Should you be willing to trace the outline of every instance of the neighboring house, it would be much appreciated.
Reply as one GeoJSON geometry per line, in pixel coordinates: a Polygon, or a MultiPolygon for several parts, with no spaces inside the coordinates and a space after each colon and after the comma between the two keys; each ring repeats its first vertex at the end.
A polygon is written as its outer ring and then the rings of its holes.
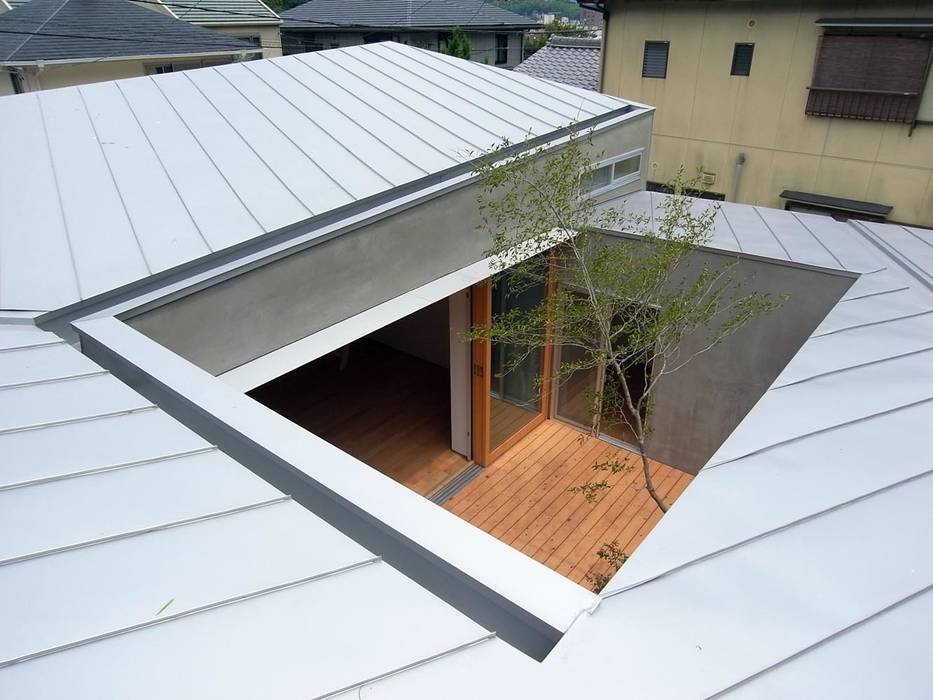
{"type": "MultiPolygon", "coordinates": [[[[492,347],[461,342],[460,331],[511,302],[491,287],[477,167],[490,147],[560,149],[573,127],[587,128],[607,179],[598,194],[649,222],[665,208],[665,195],[645,191],[653,107],[397,44],[385,43],[0,98],[0,516],[0,697],[32,700],[321,698],[430,700],[612,698],[924,697],[933,683],[933,547],[933,431],[933,248],[927,231],[725,202],[714,218],[713,236],[683,271],[727,266],[757,290],[787,293],[786,303],[706,352],[657,399],[653,450],[698,476],[665,470],[665,487],[690,486],[599,596],[518,551],[521,545],[562,557],[580,537],[599,537],[620,519],[632,538],[654,525],[644,490],[631,481],[632,502],[559,500],[592,470],[582,455],[565,481],[534,458],[586,449],[594,460],[616,447],[568,428],[562,385],[497,410],[497,401],[521,389],[497,371],[492,347]],[[457,516],[400,483],[417,470],[441,471],[456,463],[431,453],[437,442],[447,451],[486,466],[474,481],[492,495],[486,534],[469,523],[473,502],[457,516]],[[496,527],[531,502],[553,516],[542,532],[521,519],[496,527]],[[350,451],[395,457],[398,473],[381,473],[350,451]],[[374,400],[386,387],[399,389],[391,405],[374,400]],[[545,430],[520,436],[532,420],[545,430]]],[[[607,243],[638,233],[607,229],[607,243]]]]}
{"type": "Polygon", "coordinates": [[[0,95],[39,90],[222,64],[254,57],[262,50],[243,41],[145,9],[126,0],[33,0],[0,16],[0,95]]]}
{"type": "MultiPolygon", "coordinates": [[[[147,9],[157,11],[172,17],[184,20],[194,25],[204,27],[239,38],[263,49],[262,57],[272,57],[281,55],[281,38],[279,30],[282,20],[261,0],[139,0],[133,3],[147,9]]],[[[27,4],[29,0],[0,0],[0,13],[3,13],[3,2],[14,8],[27,4]]]]}
{"type": "Polygon", "coordinates": [[[395,0],[313,0],[280,13],[284,21],[282,42],[285,54],[298,53],[386,41],[392,41],[434,51],[443,47],[453,27],[460,27],[471,42],[472,60],[507,68],[516,66],[522,59],[524,31],[539,25],[536,21],[490,4],[485,0],[423,0],[410,2],[395,0]]]}
{"type": "Polygon", "coordinates": [[[591,90],[599,90],[601,40],[597,38],[585,38],[552,36],[546,45],[516,67],[517,71],[531,75],[591,90]]]}
{"type": "Polygon", "coordinates": [[[177,17],[190,23],[243,39],[263,49],[263,57],[268,58],[282,55],[280,29],[282,22],[278,15],[261,0],[192,0],[159,0],[177,17]]]}
{"type": "Polygon", "coordinates": [[[850,3],[762,1],[754,4],[712,1],[611,0],[583,4],[607,11],[601,90],[657,106],[649,180],[663,184],[684,164],[689,176],[701,170],[708,190],[729,200],[933,226],[933,81],[928,78],[933,32],[933,2],[900,3],[862,0],[850,3]]]}

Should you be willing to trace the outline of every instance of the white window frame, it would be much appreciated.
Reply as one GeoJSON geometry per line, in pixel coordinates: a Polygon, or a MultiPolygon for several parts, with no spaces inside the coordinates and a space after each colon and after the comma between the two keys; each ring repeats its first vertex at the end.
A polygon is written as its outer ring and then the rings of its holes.
{"type": "Polygon", "coordinates": [[[638,156],[639,160],[639,167],[634,173],[615,179],[611,179],[607,185],[585,192],[581,191],[581,196],[597,196],[604,193],[637,181],[641,179],[643,173],[644,153],[644,147],[615,156],[597,162],[591,165],[589,171],[591,172],[607,166],[614,166],[615,163],[629,159],[638,156]]]}

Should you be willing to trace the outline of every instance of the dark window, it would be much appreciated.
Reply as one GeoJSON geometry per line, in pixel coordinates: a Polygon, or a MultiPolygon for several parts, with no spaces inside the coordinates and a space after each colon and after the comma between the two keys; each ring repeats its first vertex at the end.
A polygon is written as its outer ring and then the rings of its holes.
{"type": "Polygon", "coordinates": [[[821,40],[805,112],[810,115],[910,123],[914,122],[924,88],[932,41],[929,37],[896,35],[826,34],[821,40]]]}
{"type": "Polygon", "coordinates": [[[751,68],[754,48],[754,44],[750,43],[735,43],[731,69],[731,75],[736,76],[749,76],[751,68]]]}
{"type": "Polygon", "coordinates": [[[246,42],[251,44],[256,47],[260,47],[262,46],[261,42],[261,38],[258,36],[245,36],[241,37],[237,37],[246,42]]]}
{"type": "MultiPolygon", "coordinates": [[[[720,193],[709,191],[690,188],[682,188],[682,193],[692,197],[718,201],[725,201],[725,195],[720,193]]],[[[662,183],[649,181],[646,186],[646,190],[668,194],[673,194],[674,190],[669,185],[662,183]]]]}
{"type": "Polygon", "coordinates": [[[508,63],[508,34],[496,34],[495,37],[496,52],[495,61],[496,66],[508,63]]]}
{"type": "Polygon", "coordinates": [[[644,48],[643,67],[642,76],[649,78],[666,78],[669,50],[669,42],[653,41],[646,41],[644,48]]]}

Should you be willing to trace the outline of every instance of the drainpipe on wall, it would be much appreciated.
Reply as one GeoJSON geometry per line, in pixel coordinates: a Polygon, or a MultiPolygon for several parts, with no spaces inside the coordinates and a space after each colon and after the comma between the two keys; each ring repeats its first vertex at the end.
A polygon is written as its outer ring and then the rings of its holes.
{"type": "Polygon", "coordinates": [[[740,187],[740,180],[743,167],[746,161],[745,153],[739,152],[736,157],[734,174],[731,201],[736,202],[738,201],[738,195],[740,187]]]}

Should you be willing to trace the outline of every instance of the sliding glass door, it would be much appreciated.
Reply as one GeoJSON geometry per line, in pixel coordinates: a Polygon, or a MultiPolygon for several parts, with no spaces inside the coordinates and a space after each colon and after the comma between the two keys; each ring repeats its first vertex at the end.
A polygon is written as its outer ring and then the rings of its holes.
{"type": "MultiPolygon", "coordinates": [[[[473,377],[474,428],[473,443],[474,460],[481,464],[489,464],[545,419],[547,393],[547,384],[544,379],[548,366],[549,351],[544,348],[529,352],[509,344],[499,343],[474,342],[473,377]]],[[[540,303],[546,293],[546,285],[542,284],[518,291],[511,289],[505,278],[500,278],[494,283],[489,281],[473,286],[473,323],[478,326],[487,323],[496,315],[505,314],[516,309],[528,310],[540,303]]]]}

